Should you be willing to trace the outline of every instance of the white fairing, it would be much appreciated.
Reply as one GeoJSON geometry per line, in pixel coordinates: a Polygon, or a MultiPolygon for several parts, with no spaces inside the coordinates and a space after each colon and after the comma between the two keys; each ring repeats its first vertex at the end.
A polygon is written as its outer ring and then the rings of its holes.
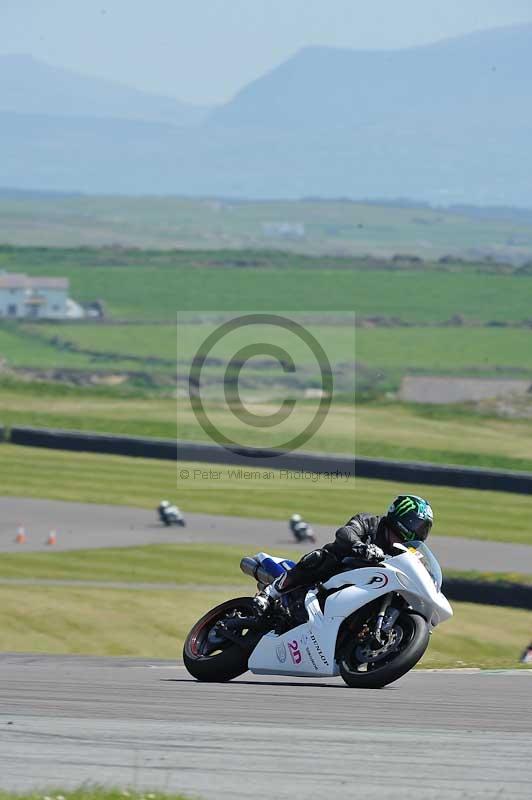
{"type": "Polygon", "coordinates": [[[339,670],[335,658],[336,641],[341,623],[351,614],[376,598],[392,592],[401,595],[411,607],[427,619],[432,627],[450,618],[453,613],[449,603],[423,564],[421,554],[410,549],[388,559],[378,566],[355,569],[335,575],[324,584],[325,589],[340,589],[326,598],[322,613],[315,590],[311,589],[306,593],[305,604],[308,615],[307,622],[281,635],[271,632],[263,636],[251,655],[248,664],[250,670],[257,674],[276,674],[325,677],[339,675],[339,670]]]}

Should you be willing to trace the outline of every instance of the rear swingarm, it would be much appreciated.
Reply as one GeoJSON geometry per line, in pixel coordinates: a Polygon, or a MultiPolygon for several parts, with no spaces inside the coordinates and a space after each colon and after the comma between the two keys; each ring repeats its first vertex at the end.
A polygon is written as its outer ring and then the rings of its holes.
{"type": "Polygon", "coordinates": [[[255,645],[264,633],[264,622],[259,620],[255,617],[240,617],[222,620],[217,623],[213,631],[216,635],[229,641],[241,647],[249,648],[250,641],[256,640],[255,645]],[[242,631],[247,630],[254,631],[243,638],[242,631]]]}

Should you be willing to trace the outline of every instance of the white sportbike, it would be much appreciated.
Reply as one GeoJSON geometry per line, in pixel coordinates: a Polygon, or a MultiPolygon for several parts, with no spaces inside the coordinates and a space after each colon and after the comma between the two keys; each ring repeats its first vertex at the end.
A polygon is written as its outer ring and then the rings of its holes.
{"type": "MultiPolygon", "coordinates": [[[[192,676],[201,681],[228,681],[250,670],[254,673],[294,676],[330,677],[340,675],[350,687],[380,688],[396,680],[413,668],[425,652],[433,627],[453,616],[451,606],[441,591],[442,573],[437,560],[424,542],[414,541],[405,546],[395,545],[398,553],[373,566],[356,566],[354,559],[344,559],[341,571],[323,583],[308,589],[290,592],[280,598],[265,616],[256,615],[251,596],[228,601],[211,610],[194,625],[185,642],[183,655],[185,666],[192,676]]],[[[256,578],[260,589],[293,566],[293,562],[261,554],[241,560],[241,569],[256,578]]]]}

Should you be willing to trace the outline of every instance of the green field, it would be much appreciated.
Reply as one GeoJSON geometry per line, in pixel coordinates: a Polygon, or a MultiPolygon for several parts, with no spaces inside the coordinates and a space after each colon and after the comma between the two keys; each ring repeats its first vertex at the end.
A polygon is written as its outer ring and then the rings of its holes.
{"type": "Polygon", "coordinates": [[[525,256],[532,252],[532,237],[528,215],[486,215],[484,219],[441,209],[370,204],[336,201],[305,200],[301,201],[236,202],[213,198],[195,199],[155,197],[122,197],[54,196],[45,197],[0,198],[0,241],[18,244],[65,246],[113,244],[150,248],[210,248],[233,247],[282,248],[296,252],[392,255],[396,253],[415,253],[431,258],[451,252],[479,257],[482,252],[500,256],[525,256]],[[274,222],[304,223],[304,236],[300,238],[266,236],[262,225],[274,222]]]}
{"type": "MultiPolygon", "coordinates": [[[[112,318],[129,320],[127,324],[0,324],[0,356],[11,366],[59,380],[85,380],[87,375],[110,384],[104,388],[76,389],[64,384],[21,383],[15,375],[0,382],[0,423],[56,427],[207,441],[184,397],[173,398],[176,348],[187,360],[212,323],[189,325],[176,336],[176,306],[189,311],[231,309],[251,310],[306,309],[311,316],[309,325],[331,354],[332,361],[350,376],[354,359],[357,363],[357,387],[365,373],[380,402],[353,405],[336,401],[321,430],[305,445],[306,449],[378,457],[532,470],[532,419],[501,419],[466,408],[446,409],[408,407],[383,399],[404,372],[532,375],[531,330],[525,327],[436,327],[432,324],[459,314],[479,322],[493,320],[517,321],[529,318],[532,276],[511,268],[485,264],[405,264],[331,257],[315,258],[273,252],[243,251],[143,251],[118,248],[57,250],[0,247],[0,268],[42,275],[70,276],[73,297],[85,300],[103,298],[112,318]],[[345,323],[340,314],[353,309],[365,316],[399,317],[415,326],[355,328],[345,323]],[[75,378],[61,371],[79,371],[75,378]]],[[[284,518],[296,505],[317,521],[334,524],[357,507],[382,507],[399,486],[357,481],[355,496],[352,487],[299,485],[262,480],[241,491],[226,477],[217,482],[191,481],[176,488],[174,466],[149,462],[124,462],[39,451],[39,471],[29,467],[28,451],[5,446],[5,493],[152,506],[163,494],[177,494],[184,508],[231,514],[284,518]]],[[[430,495],[441,501],[443,532],[477,537],[529,541],[524,525],[530,500],[512,496],[508,527],[499,532],[494,522],[507,497],[436,489],[430,495]]],[[[252,445],[277,445],[267,430],[241,427],[226,408],[212,403],[212,420],[237,440],[252,445]]],[[[285,424],[287,432],[297,432],[314,407],[304,400],[285,424]]],[[[278,403],[266,396],[253,410],[269,414],[278,403]]],[[[228,342],[220,350],[220,362],[211,367],[213,376],[232,352],[228,342]]],[[[267,377],[276,372],[273,367],[263,370],[267,377]]],[[[301,388],[295,384],[294,392],[300,400],[301,388]]],[[[246,340],[242,334],[232,349],[246,340]]]]}
{"type": "Polygon", "coordinates": [[[532,276],[506,267],[458,265],[453,269],[428,263],[411,267],[374,264],[369,258],[360,262],[347,259],[292,257],[282,254],[261,255],[252,251],[207,253],[170,251],[157,253],[121,250],[95,250],[13,249],[0,247],[0,269],[25,272],[31,275],[62,276],[69,278],[71,295],[80,302],[103,298],[111,316],[120,319],[174,322],[177,311],[263,310],[354,311],[359,315],[394,317],[410,322],[442,322],[459,313],[469,319],[482,321],[499,320],[519,321],[530,317],[530,299],[532,292],[532,276]]]}
{"type": "MultiPolygon", "coordinates": [[[[79,301],[103,299],[109,318],[107,322],[56,323],[0,322],[0,356],[8,367],[63,381],[116,382],[170,392],[175,380],[176,358],[183,362],[179,370],[185,375],[187,362],[213,326],[204,314],[223,311],[281,311],[304,314],[305,324],[323,346],[335,370],[339,391],[344,397],[352,394],[353,366],[356,361],[357,398],[376,399],[397,388],[403,375],[411,373],[530,378],[532,371],[531,329],[527,327],[487,327],[489,321],[515,325],[529,318],[532,276],[509,266],[423,263],[406,266],[402,263],[331,257],[313,258],[285,253],[246,251],[145,251],[110,248],[100,250],[82,249],[11,248],[0,246],[0,268],[37,275],[69,276],[72,296],[79,301]],[[354,327],[345,315],[355,312],[360,317],[380,318],[379,327],[354,327]],[[197,323],[176,325],[177,311],[195,315],[197,323]],[[447,327],[440,324],[459,314],[465,324],[447,327]]],[[[317,384],[316,368],[305,347],[282,332],[269,330],[268,339],[289,348],[299,371],[282,379],[296,393],[317,384]]],[[[249,362],[243,375],[256,391],[279,382],[280,368],[273,360],[268,368],[249,362]]],[[[249,330],[241,330],[219,343],[214,364],[206,372],[212,377],[221,375],[224,363],[249,336],[249,330]]]]}
{"type": "MultiPolygon", "coordinates": [[[[228,467],[128,458],[113,456],[36,449],[0,444],[3,468],[2,495],[37,497],[93,503],[105,503],[154,508],[163,496],[173,497],[185,511],[258,518],[286,520],[296,509],[312,522],[330,525],[331,531],[357,511],[368,510],[377,512],[387,508],[391,498],[405,491],[405,484],[361,479],[346,479],[330,481],[313,476],[303,479],[273,471],[246,479],[228,467]],[[209,469],[214,470],[215,476],[208,474],[209,469]]],[[[494,541],[532,543],[527,523],[532,506],[529,496],[491,492],[411,485],[409,491],[428,495],[437,516],[436,534],[494,541]],[[504,508],[504,527],[500,524],[501,508],[504,508]]]]}
{"type": "MultiPolygon", "coordinates": [[[[313,258],[285,253],[249,251],[146,251],[109,248],[101,250],[81,249],[12,248],[0,246],[0,268],[37,275],[66,275],[71,280],[71,294],[79,300],[103,299],[111,321],[75,323],[0,323],[0,357],[8,369],[56,380],[94,384],[121,384],[170,394],[175,384],[176,359],[182,379],[177,391],[186,392],[187,363],[214,323],[205,318],[197,325],[198,314],[224,310],[298,310],[305,315],[305,325],[323,346],[334,368],[337,392],[344,400],[352,395],[355,378],[357,399],[374,401],[397,389],[402,375],[413,373],[531,378],[532,374],[532,331],[527,327],[487,327],[489,320],[515,324],[529,317],[532,277],[508,266],[459,264],[410,264],[333,257],[313,258]],[[354,327],[345,314],[354,312],[363,317],[381,317],[380,327],[354,327]],[[194,324],[175,323],[178,309],[196,316],[194,324]],[[467,325],[448,327],[437,324],[461,314],[467,325]],[[398,327],[400,319],[412,327],[398,327]]],[[[282,376],[278,365],[271,359],[269,367],[250,361],[242,374],[252,396],[276,397],[283,386],[297,396],[319,384],[314,361],[304,346],[280,331],[273,335],[270,328],[267,340],[288,347],[296,362],[296,373],[282,376]]],[[[244,328],[220,342],[206,373],[209,385],[221,376],[227,360],[250,336],[244,328]]],[[[456,462],[528,468],[515,452],[504,454],[511,462],[496,462],[497,453],[477,455],[466,446],[456,462]]],[[[142,432],[132,419],[131,433],[147,432],[166,435],[149,414],[142,432]]],[[[443,461],[456,449],[451,441],[434,448],[433,460],[443,461]]],[[[90,411],[80,427],[103,430],[90,411]]],[[[246,431],[250,444],[265,445],[255,429],[246,431]]],[[[359,444],[361,454],[374,455],[366,436],[359,444]]],[[[113,417],[111,430],[124,429],[121,413],[113,417]]],[[[15,422],[35,422],[17,409],[15,422]]],[[[404,457],[416,457],[417,445],[410,443],[404,457]]],[[[188,438],[203,435],[195,428],[181,434],[188,438]]],[[[382,447],[388,451],[396,445],[381,438],[382,447]]],[[[50,412],[43,404],[41,419],[50,412]]],[[[333,441],[326,449],[339,449],[333,441]]],[[[65,418],[67,428],[76,423],[65,418]]]]}
{"type": "Polygon", "coordinates": [[[109,360],[105,361],[95,356],[70,351],[63,347],[50,343],[45,337],[32,335],[29,331],[17,326],[0,324],[0,353],[10,366],[32,368],[42,370],[60,368],[68,370],[84,370],[89,372],[112,367],[116,371],[139,370],[139,363],[135,361],[130,361],[126,358],[109,360]]]}
{"type": "MultiPolygon", "coordinates": [[[[342,362],[360,362],[396,375],[407,372],[500,374],[504,370],[532,375],[532,330],[517,328],[441,328],[413,327],[409,328],[353,329],[352,325],[336,324],[333,318],[329,325],[308,323],[304,326],[321,344],[333,365],[342,362]]],[[[177,357],[191,361],[201,344],[219,324],[174,324],[165,325],[47,324],[32,325],[26,324],[10,331],[13,344],[20,335],[19,347],[12,355],[14,365],[31,366],[47,355],[46,344],[55,349],[57,361],[76,357],[69,347],[91,352],[110,368],[118,355],[125,361],[129,358],[139,360],[144,368],[148,367],[154,370],[175,366],[177,357]],[[41,349],[36,354],[32,354],[33,344],[41,349]],[[32,364],[24,363],[31,353],[32,364]]],[[[242,329],[220,341],[215,355],[228,361],[238,348],[249,341],[249,331],[242,329]]],[[[284,331],[257,326],[253,333],[254,340],[268,337],[267,341],[286,346],[289,335],[284,331]]],[[[294,340],[290,353],[298,366],[309,367],[315,362],[303,343],[294,340]]],[[[5,352],[14,345],[0,342],[5,352]]],[[[89,360],[85,355],[84,367],[89,360]]]]}

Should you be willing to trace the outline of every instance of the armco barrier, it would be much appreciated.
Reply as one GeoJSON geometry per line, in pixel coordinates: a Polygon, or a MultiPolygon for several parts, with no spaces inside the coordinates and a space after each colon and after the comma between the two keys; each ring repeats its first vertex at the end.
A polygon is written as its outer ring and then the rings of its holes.
{"type": "Polygon", "coordinates": [[[355,470],[357,476],[385,480],[390,480],[407,483],[434,485],[525,494],[532,494],[532,473],[441,465],[421,462],[403,462],[362,458],[357,458],[355,470]]]}
{"type": "Polygon", "coordinates": [[[405,462],[339,455],[296,452],[285,453],[273,450],[236,447],[230,450],[213,444],[148,438],[143,438],[26,427],[11,428],[10,441],[15,444],[30,446],[161,459],[246,466],[250,469],[257,468],[280,469],[318,473],[334,473],[338,470],[341,474],[383,480],[387,480],[409,484],[435,485],[526,494],[532,494],[532,474],[519,472],[440,465],[420,462],[405,462]]]}
{"type": "Polygon", "coordinates": [[[12,427],[10,433],[10,440],[12,444],[82,452],[89,452],[169,460],[176,460],[176,441],[160,439],[142,439],[142,438],[49,429],[39,429],[23,427],[12,427]]]}
{"type": "Polygon", "coordinates": [[[453,578],[444,579],[442,590],[449,600],[518,608],[532,610],[532,586],[503,582],[493,582],[453,578]]]}

